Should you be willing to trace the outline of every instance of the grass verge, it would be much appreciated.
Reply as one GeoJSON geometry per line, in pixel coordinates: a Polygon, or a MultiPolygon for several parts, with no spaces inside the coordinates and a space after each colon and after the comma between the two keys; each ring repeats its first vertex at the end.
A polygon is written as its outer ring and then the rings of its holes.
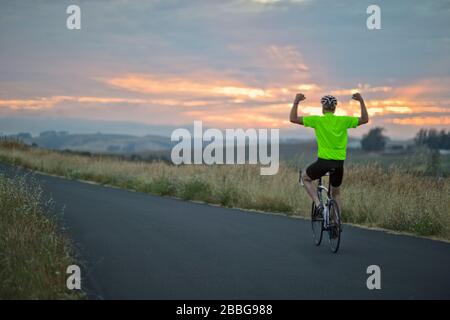
{"type": "Polygon", "coordinates": [[[69,242],[59,231],[55,222],[45,212],[46,206],[42,204],[41,191],[38,185],[23,177],[8,178],[0,174],[0,299],[80,299],[84,297],[82,293],[74,291],[69,291],[66,287],[66,270],[68,266],[74,264],[70,249],[69,242]]]}

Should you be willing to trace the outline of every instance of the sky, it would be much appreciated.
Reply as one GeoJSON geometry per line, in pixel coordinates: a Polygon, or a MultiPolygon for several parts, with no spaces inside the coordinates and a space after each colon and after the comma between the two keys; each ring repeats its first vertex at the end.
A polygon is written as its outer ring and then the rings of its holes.
{"type": "MultiPolygon", "coordinates": [[[[411,138],[421,128],[450,129],[450,1],[439,0],[429,1],[415,0],[381,1],[369,0],[176,0],[6,1],[0,0],[0,117],[4,119],[30,119],[34,121],[78,119],[158,125],[182,126],[201,119],[205,126],[223,128],[294,128],[287,118],[296,92],[303,92],[307,98],[299,109],[302,115],[321,114],[320,97],[331,93],[338,98],[337,114],[359,116],[359,104],[349,98],[357,90],[366,98],[371,123],[349,133],[359,137],[375,126],[383,126],[390,137],[411,138]],[[76,3],[81,9],[81,30],[67,30],[66,25],[66,7],[76,3]],[[368,30],[366,9],[373,3],[381,8],[381,30],[368,30]]],[[[308,128],[292,132],[302,136],[308,128]]]]}

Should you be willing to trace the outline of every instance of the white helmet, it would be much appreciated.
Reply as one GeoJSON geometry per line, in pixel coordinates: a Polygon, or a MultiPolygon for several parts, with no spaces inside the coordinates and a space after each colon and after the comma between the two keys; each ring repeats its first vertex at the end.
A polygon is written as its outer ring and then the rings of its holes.
{"type": "Polygon", "coordinates": [[[335,109],[335,108],[337,104],[337,99],[333,96],[329,95],[325,95],[325,96],[321,98],[321,102],[322,106],[326,108],[327,109],[335,109]]]}

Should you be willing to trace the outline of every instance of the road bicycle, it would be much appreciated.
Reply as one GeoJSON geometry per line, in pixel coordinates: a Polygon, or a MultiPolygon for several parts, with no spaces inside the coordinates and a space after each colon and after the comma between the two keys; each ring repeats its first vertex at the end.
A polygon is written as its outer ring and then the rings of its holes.
{"type": "MultiPolygon", "coordinates": [[[[317,194],[320,201],[324,208],[323,213],[319,216],[315,215],[316,207],[313,200],[311,211],[311,222],[313,238],[313,241],[316,246],[320,246],[323,236],[324,231],[328,232],[329,242],[330,248],[333,253],[337,253],[339,249],[342,231],[341,216],[339,207],[337,203],[333,198],[331,192],[330,183],[328,180],[328,187],[324,186],[322,177],[320,177],[317,189],[317,194]]],[[[334,169],[332,169],[324,175],[329,176],[334,169]]],[[[301,176],[301,169],[300,171],[300,182],[303,187],[303,182],[301,176]]]]}

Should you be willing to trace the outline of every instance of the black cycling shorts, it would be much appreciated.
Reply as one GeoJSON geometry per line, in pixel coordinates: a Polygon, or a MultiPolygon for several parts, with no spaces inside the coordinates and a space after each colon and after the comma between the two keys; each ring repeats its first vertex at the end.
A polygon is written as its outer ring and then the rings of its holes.
{"type": "Polygon", "coordinates": [[[312,180],[316,180],[325,175],[329,171],[332,169],[335,169],[330,172],[330,184],[334,187],[338,187],[342,184],[344,169],[344,160],[329,160],[318,158],[317,161],[312,164],[306,169],[306,173],[312,180]]]}

